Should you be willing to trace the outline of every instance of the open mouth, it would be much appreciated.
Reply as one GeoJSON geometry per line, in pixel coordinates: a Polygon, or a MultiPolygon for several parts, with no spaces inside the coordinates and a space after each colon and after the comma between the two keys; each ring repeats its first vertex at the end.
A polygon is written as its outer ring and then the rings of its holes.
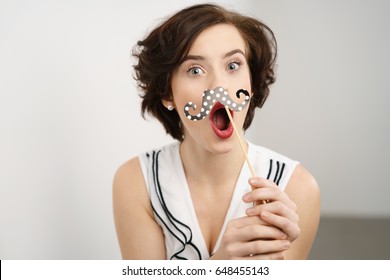
{"type": "MultiPolygon", "coordinates": [[[[228,116],[225,108],[221,103],[217,102],[213,107],[210,113],[209,120],[210,120],[210,124],[214,132],[219,138],[226,139],[230,137],[232,135],[233,131],[233,127],[228,116]]],[[[231,115],[233,118],[233,113],[234,112],[229,109],[231,115]]]]}

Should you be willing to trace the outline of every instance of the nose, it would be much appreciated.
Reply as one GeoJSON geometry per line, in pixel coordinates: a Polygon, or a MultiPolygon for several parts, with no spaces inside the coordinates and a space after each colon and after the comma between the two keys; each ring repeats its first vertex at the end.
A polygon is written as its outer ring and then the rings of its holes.
{"type": "Polygon", "coordinates": [[[229,87],[227,81],[225,77],[222,72],[216,71],[212,71],[209,76],[208,89],[214,89],[218,87],[221,87],[228,91],[229,89],[229,87]]]}

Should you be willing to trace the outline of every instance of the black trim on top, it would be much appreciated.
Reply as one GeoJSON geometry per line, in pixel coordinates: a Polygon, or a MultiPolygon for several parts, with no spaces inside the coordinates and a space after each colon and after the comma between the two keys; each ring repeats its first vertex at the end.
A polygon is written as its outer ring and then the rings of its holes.
{"type": "Polygon", "coordinates": [[[200,261],[202,259],[201,254],[199,250],[196,245],[192,243],[192,236],[193,236],[191,228],[175,218],[169,210],[165,202],[164,198],[159,179],[158,161],[161,150],[156,153],[154,150],[153,155],[153,160],[152,164],[154,185],[155,185],[155,190],[161,206],[169,221],[172,226],[183,236],[184,240],[183,240],[173,232],[170,228],[162,219],[155,209],[153,205],[152,206],[153,211],[162,222],[169,232],[182,244],[182,248],[173,254],[170,258],[171,259],[175,258],[185,260],[186,258],[179,256],[185,249],[187,245],[193,248],[196,252],[200,261]],[[179,228],[179,224],[185,228],[189,231],[189,236],[188,240],[186,234],[179,228]]]}
{"type": "Polygon", "coordinates": [[[284,171],[285,165],[285,163],[283,163],[281,169],[279,176],[279,177],[275,183],[277,184],[275,185],[279,185],[281,179],[284,171]]]}
{"type": "Polygon", "coordinates": [[[269,180],[271,175],[272,169],[273,161],[274,160],[270,159],[269,171],[267,176],[267,180],[269,180]]]}
{"type": "MultiPolygon", "coordinates": [[[[276,170],[274,176],[273,181],[276,185],[280,185],[279,184],[284,172],[286,164],[278,161],[276,161],[276,170]]],[[[274,162],[273,159],[270,159],[269,165],[269,169],[267,177],[268,180],[270,180],[272,174],[274,162]]]]}
{"type": "Polygon", "coordinates": [[[277,166],[276,171],[273,182],[276,183],[278,176],[280,165],[279,161],[277,161],[276,164],[277,166]]]}

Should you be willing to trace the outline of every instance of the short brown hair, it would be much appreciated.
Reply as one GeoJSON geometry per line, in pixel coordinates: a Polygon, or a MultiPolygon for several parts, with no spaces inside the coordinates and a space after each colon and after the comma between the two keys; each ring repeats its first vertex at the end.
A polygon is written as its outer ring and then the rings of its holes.
{"type": "Polygon", "coordinates": [[[227,10],[220,6],[212,4],[201,4],[186,8],[178,12],[157,27],[143,40],[138,42],[133,50],[133,54],[138,60],[134,67],[136,81],[143,92],[142,96],[142,116],[147,112],[156,117],[163,125],[167,133],[182,142],[182,134],[179,115],[176,110],[170,111],[165,108],[161,101],[172,97],[171,82],[173,72],[179,65],[183,57],[187,55],[191,46],[200,33],[208,27],[221,23],[230,24],[236,27],[245,41],[248,51],[248,63],[251,75],[251,89],[253,94],[248,112],[243,127],[245,131],[252,122],[256,106],[261,108],[269,94],[269,86],[275,82],[274,66],[277,53],[277,44],[272,30],[263,23],[256,19],[241,15],[235,12],[227,10]]]}

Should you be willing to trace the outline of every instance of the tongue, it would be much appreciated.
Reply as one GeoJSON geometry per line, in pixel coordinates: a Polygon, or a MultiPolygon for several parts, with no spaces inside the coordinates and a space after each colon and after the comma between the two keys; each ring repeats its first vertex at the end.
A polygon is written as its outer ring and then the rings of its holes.
{"type": "Polygon", "coordinates": [[[220,130],[224,130],[228,128],[228,121],[229,123],[228,117],[226,113],[223,109],[220,109],[215,112],[213,116],[213,122],[218,129],[220,130]]]}

